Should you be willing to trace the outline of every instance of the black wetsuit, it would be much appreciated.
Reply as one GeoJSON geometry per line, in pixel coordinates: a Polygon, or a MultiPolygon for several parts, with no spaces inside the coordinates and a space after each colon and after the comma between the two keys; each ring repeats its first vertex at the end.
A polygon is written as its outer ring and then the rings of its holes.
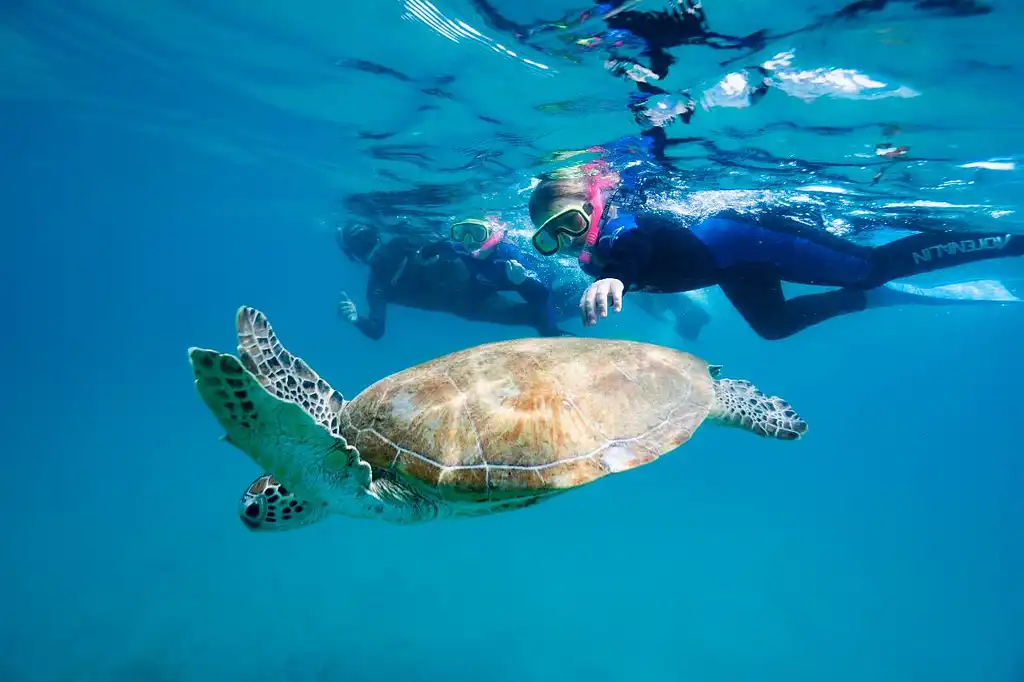
{"type": "Polygon", "coordinates": [[[399,236],[379,246],[371,258],[366,297],[368,305],[367,313],[358,317],[355,324],[367,337],[376,340],[384,336],[386,325],[387,307],[389,303],[418,309],[445,312],[472,321],[532,327],[542,335],[555,335],[560,333],[546,314],[543,305],[531,288],[522,296],[530,300],[515,301],[502,295],[492,283],[482,281],[452,249],[435,247],[442,239],[399,236]],[[427,255],[420,253],[422,248],[427,255]]]}
{"type": "Polygon", "coordinates": [[[781,339],[835,316],[866,309],[868,302],[867,290],[879,287],[891,280],[986,259],[1024,255],[1024,236],[980,233],[920,233],[876,247],[858,245],[802,223],[779,212],[766,212],[753,216],[724,211],[689,227],[680,217],[657,214],[618,215],[603,226],[588,273],[595,278],[621,279],[627,291],[678,292],[718,285],[755,332],[767,339],[781,339]],[[781,282],[841,287],[837,290],[785,299],[781,282]]]}

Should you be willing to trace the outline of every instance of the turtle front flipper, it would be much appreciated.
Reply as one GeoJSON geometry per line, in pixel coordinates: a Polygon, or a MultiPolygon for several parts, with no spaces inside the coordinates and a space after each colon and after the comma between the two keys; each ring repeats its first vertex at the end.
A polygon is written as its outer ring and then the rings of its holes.
{"type": "Polygon", "coordinates": [[[279,482],[268,472],[259,477],[248,487],[239,500],[239,517],[246,527],[254,531],[281,531],[311,525],[326,517],[326,511],[323,506],[301,499],[279,482]]]}
{"type": "Polygon", "coordinates": [[[744,380],[719,379],[714,381],[715,400],[708,418],[721,425],[741,428],[761,436],[772,437],[782,440],[797,440],[808,431],[808,425],[790,406],[787,402],[778,397],[765,395],[751,383],[744,380]]]}
{"type": "Polygon", "coordinates": [[[238,355],[244,366],[266,391],[280,399],[290,401],[304,408],[317,423],[325,427],[332,435],[340,436],[345,404],[342,394],[335,390],[302,360],[288,352],[280,342],[265,315],[254,308],[243,306],[236,313],[236,326],[238,341],[238,355]]]}
{"type": "MultiPolygon", "coordinates": [[[[268,368],[274,371],[273,395],[235,356],[201,348],[190,348],[189,355],[198,392],[227,434],[226,438],[300,498],[324,505],[363,493],[370,486],[371,468],[343,438],[328,431],[330,419],[323,399],[335,392],[314,374],[312,382],[292,371],[293,365],[268,368]]],[[[265,379],[272,375],[259,370],[265,379]]]]}

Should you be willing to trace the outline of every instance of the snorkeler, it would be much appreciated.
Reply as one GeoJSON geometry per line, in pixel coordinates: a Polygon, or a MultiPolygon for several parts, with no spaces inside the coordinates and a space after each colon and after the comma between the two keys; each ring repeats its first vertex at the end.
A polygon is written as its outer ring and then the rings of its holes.
{"type": "MultiPolygon", "coordinates": [[[[958,294],[930,296],[927,291],[889,282],[905,277],[987,259],[1024,255],[1024,237],[1007,234],[971,233],[919,233],[876,247],[859,246],[820,229],[815,229],[775,210],[747,216],[728,209],[689,225],[683,217],[667,213],[627,212],[615,192],[619,184],[613,174],[598,172],[569,179],[544,179],[533,189],[528,208],[536,230],[531,242],[542,256],[568,252],[578,256],[582,269],[595,280],[581,298],[580,311],[585,325],[592,325],[608,313],[608,298],[615,313],[620,311],[626,291],[679,292],[717,285],[754,331],[767,340],[781,339],[833,317],[872,308],[909,303],[950,303],[958,294]],[[836,290],[785,299],[782,282],[840,287],[836,290]]],[[[969,297],[975,300],[1019,300],[1009,294],[1003,298],[969,297]]]]}
{"type": "Polygon", "coordinates": [[[546,297],[546,288],[517,261],[476,259],[468,252],[461,254],[442,237],[434,235],[417,238],[409,235],[399,235],[385,242],[381,240],[379,230],[370,224],[354,222],[337,231],[338,244],[350,260],[368,265],[370,269],[366,293],[368,313],[360,316],[355,303],[343,291],[338,307],[339,316],[356,327],[371,339],[380,340],[385,333],[387,307],[389,303],[413,308],[450,313],[467,320],[513,326],[530,326],[544,336],[561,335],[546,297]],[[524,301],[513,301],[499,293],[511,290],[517,291],[524,301]],[[499,268],[502,279],[494,268],[499,268]]]}

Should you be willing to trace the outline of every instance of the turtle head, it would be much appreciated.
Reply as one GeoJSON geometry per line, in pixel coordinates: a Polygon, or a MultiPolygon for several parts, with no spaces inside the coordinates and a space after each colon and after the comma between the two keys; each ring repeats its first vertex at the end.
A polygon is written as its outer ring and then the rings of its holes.
{"type": "Polygon", "coordinates": [[[252,531],[283,531],[313,524],[326,516],[324,508],[298,498],[274,478],[270,473],[262,475],[251,484],[239,500],[239,515],[242,522],[252,531]]]}

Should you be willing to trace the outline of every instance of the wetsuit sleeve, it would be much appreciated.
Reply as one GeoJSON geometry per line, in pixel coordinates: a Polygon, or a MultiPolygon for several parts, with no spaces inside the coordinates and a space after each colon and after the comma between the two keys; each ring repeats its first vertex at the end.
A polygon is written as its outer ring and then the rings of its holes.
{"type": "Polygon", "coordinates": [[[564,334],[558,327],[558,322],[554,299],[550,288],[542,282],[536,273],[528,270],[528,277],[516,288],[519,295],[529,304],[539,310],[542,317],[542,325],[537,329],[541,334],[547,336],[556,336],[564,334]]]}
{"type": "Polygon", "coordinates": [[[808,327],[837,316],[864,310],[866,305],[866,296],[862,290],[847,288],[799,296],[787,300],[784,295],[781,282],[778,276],[765,266],[750,265],[730,268],[721,273],[720,288],[736,309],[755,332],[765,340],[779,340],[790,336],[808,327]]]}
{"type": "Polygon", "coordinates": [[[374,267],[371,271],[367,286],[366,298],[368,306],[367,314],[359,316],[354,324],[364,335],[373,340],[380,340],[385,333],[386,325],[387,301],[385,283],[386,279],[382,275],[380,268],[374,267]]]}
{"type": "Polygon", "coordinates": [[[524,265],[522,253],[516,248],[503,242],[497,245],[486,263],[494,280],[503,282],[502,288],[514,289],[519,295],[539,316],[539,321],[535,326],[542,336],[559,336],[565,333],[557,327],[558,318],[553,295],[549,286],[545,284],[537,273],[524,265]],[[514,260],[524,267],[526,276],[525,280],[516,286],[508,279],[505,271],[506,263],[514,260]]]}
{"type": "Polygon", "coordinates": [[[639,227],[621,233],[614,238],[606,255],[606,262],[596,279],[613,278],[620,280],[627,292],[633,288],[641,288],[644,284],[644,274],[651,266],[660,230],[647,230],[639,227]]]}

